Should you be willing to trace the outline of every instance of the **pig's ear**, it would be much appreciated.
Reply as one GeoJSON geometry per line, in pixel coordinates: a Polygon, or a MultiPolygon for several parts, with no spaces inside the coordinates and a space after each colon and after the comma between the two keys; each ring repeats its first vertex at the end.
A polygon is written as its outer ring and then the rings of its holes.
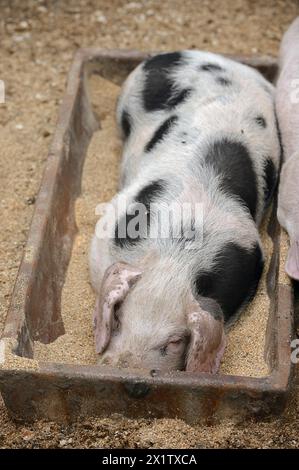
{"type": "Polygon", "coordinates": [[[290,247],[288,252],[286,264],[285,268],[286,272],[292,279],[299,280],[299,241],[295,241],[291,240],[290,247]]]}
{"type": "Polygon", "coordinates": [[[107,346],[110,340],[113,322],[115,306],[123,301],[132,286],[134,285],[141,275],[141,271],[134,267],[124,262],[120,262],[112,265],[105,272],[101,287],[100,295],[97,299],[94,314],[95,342],[97,353],[102,353],[107,346]]]}
{"type": "Polygon", "coordinates": [[[224,324],[222,311],[218,303],[211,299],[207,298],[203,298],[199,301],[193,300],[190,305],[187,320],[188,325],[191,335],[186,361],[186,370],[189,372],[202,372],[215,373],[218,371],[225,347],[225,343],[224,324]]]}

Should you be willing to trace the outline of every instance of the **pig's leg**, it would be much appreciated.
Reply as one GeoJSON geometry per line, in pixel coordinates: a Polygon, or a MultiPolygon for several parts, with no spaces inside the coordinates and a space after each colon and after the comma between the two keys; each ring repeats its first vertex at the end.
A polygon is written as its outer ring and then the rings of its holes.
{"type": "Polygon", "coordinates": [[[299,280],[299,198],[298,194],[299,178],[299,69],[299,54],[298,50],[299,32],[299,17],[292,24],[284,35],[280,49],[280,75],[277,83],[276,96],[276,108],[278,120],[281,132],[284,151],[284,158],[285,162],[282,169],[279,188],[277,217],[280,223],[288,232],[290,239],[290,248],[288,254],[285,268],[288,275],[293,278],[299,280]]]}
{"type": "Polygon", "coordinates": [[[284,164],[282,170],[278,198],[278,210],[277,214],[279,222],[288,232],[290,239],[290,247],[285,268],[288,275],[293,278],[299,280],[299,200],[298,193],[299,171],[299,152],[297,152],[284,164]]]}
{"type": "Polygon", "coordinates": [[[298,46],[299,38],[299,16],[291,25],[283,37],[280,49],[279,58],[280,72],[276,88],[275,102],[278,120],[282,136],[282,140],[284,148],[284,158],[286,162],[297,150],[299,142],[299,54],[298,46]]]}
{"type": "Polygon", "coordinates": [[[298,55],[281,71],[277,85],[275,100],[276,111],[279,125],[284,152],[284,161],[287,161],[298,150],[299,140],[299,52],[298,55]]]}
{"type": "Polygon", "coordinates": [[[299,240],[291,240],[290,243],[290,247],[288,253],[285,269],[288,275],[292,278],[296,280],[299,280],[299,240]]]}

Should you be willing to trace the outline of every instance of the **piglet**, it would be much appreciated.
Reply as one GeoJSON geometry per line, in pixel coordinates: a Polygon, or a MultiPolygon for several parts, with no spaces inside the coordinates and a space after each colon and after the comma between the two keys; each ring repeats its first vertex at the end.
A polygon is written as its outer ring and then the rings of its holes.
{"type": "Polygon", "coordinates": [[[275,190],[280,162],[280,144],[274,109],[273,86],[256,70],[218,55],[197,51],[183,51],[157,55],[140,64],[125,81],[117,104],[117,122],[123,138],[123,152],[119,193],[112,199],[97,228],[91,244],[90,259],[91,279],[97,298],[94,316],[96,350],[100,355],[100,363],[112,366],[211,373],[217,373],[225,347],[225,330],[254,295],[263,269],[264,260],[258,226],[275,190]],[[107,227],[106,236],[98,229],[107,227]]]}
{"type": "Polygon", "coordinates": [[[276,91],[276,111],[281,133],[282,142],[284,151],[284,161],[281,173],[278,198],[278,219],[280,223],[288,232],[290,239],[290,245],[285,268],[288,275],[294,279],[299,280],[299,16],[292,24],[285,34],[282,40],[279,57],[280,74],[278,79],[276,91]]]}

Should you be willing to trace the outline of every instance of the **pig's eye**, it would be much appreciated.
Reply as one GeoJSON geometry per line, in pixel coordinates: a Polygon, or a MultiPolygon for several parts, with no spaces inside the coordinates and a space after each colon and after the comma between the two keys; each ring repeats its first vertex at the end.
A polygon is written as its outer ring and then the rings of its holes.
{"type": "Polygon", "coordinates": [[[167,355],[169,353],[175,353],[179,351],[185,343],[185,338],[181,338],[177,337],[179,338],[175,338],[172,340],[168,341],[168,343],[162,347],[160,349],[160,354],[163,356],[167,355]]]}

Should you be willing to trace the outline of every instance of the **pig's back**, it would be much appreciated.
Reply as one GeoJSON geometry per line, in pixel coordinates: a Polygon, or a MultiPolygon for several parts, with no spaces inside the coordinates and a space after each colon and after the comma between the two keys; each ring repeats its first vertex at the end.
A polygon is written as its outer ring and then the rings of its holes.
{"type": "Polygon", "coordinates": [[[161,125],[174,114],[184,118],[190,123],[190,119],[195,119],[206,115],[207,123],[210,114],[216,125],[223,124],[221,117],[215,116],[215,109],[222,109],[228,119],[231,107],[235,113],[256,113],[258,108],[268,114],[273,110],[273,87],[254,69],[218,55],[199,51],[184,51],[157,55],[142,63],[132,72],[124,83],[117,107],[117,120],[124,138],[125,144],[131,152],[144,150],[158,125],[161,125]],[[236,101],[240,102],[236,108],[236,101]]]}
{"type": "Polygon", "coordinates": [[[197,174],[199,182],[207,178],[207,168],[212,168],[212,176],[223,179],[222,189],[244,201],[254,219],[259,221],[264,209],[271,197],[276,181],[279,164],[280,149],[272,97],[273,88],[260,74],[253,69],[215,54],[193,51],[187,51],[180,53],[161,54],[143,63],[132,73],[124,85],[117,112],[119,124],[123,130],[124,144],[122,179],[124,185],[130,184],[142,173],[152,174],[156,178],[159,174],[174,171],[180,175],[197,174]]]}

